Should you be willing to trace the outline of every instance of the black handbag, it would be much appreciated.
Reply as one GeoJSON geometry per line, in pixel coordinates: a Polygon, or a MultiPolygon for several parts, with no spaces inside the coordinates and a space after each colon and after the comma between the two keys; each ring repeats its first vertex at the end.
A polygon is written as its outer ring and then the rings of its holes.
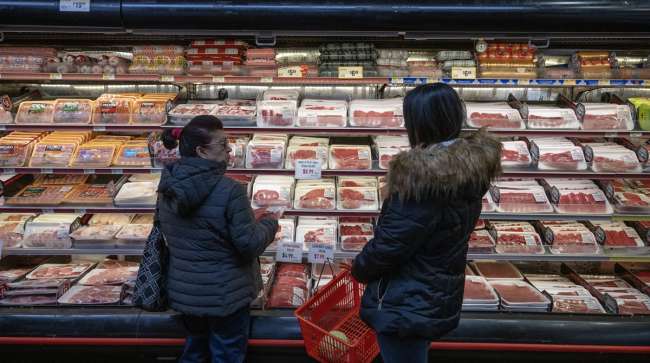
{"type": "Polygon", "coordinates": [[[138,272],[133,295],[133,304],[147,311],[159,311],[166,310],[167,306],[166,282],[168,262],[168,252],[165,240],[156,217],[154,225],[144,247],[143,255],[138,272]]]}

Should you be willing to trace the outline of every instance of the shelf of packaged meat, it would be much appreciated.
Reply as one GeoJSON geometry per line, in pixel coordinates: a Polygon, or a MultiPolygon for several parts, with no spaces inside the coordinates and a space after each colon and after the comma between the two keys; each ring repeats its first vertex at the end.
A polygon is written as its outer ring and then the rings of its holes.
{"type": "Polygon", "coordinates": [[[116,175],[129,174],[152,174],[161,172],[163,168],[153,167],[129,168],[47,168],[25,167],[19,167],[17,168],[0,168],[0,173],[5,174],[89,174],[87,175],[96,174],[112,174],[116,175]]]}
{"type": "Polygon", "coordinates": [[[87,249],[79,248],[61,249],[33,248],[4,248],[2,255],[7,256],[11,255],[20,256],[50,256],[81,255],[113,255],[136,256],[142,255],[142,248],[89,248],[87,249]]]}
{"type": "Polygon", "coordinates": [[[60,124],[0,124],[0,131],[42,131],[63,130],[73,131],[88,130],[98,132],[108,132],[137,131],[144,132],[159,131],[161,127],[160,125],[133,125],[125,124],[103,125],[95,125],[91,124],[83,125],[71,125],[58,123],[60,124]]]}

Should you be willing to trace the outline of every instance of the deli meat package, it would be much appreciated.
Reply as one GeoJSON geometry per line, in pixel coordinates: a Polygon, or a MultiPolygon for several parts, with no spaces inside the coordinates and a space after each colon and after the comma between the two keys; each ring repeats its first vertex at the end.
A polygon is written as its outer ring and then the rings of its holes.
{"type": "Polygon", "coordinates": [[[56,123],[75,124],[88,124],[91,122],[94,105],[93,101],[86,99],[59,99],[55,101],[52,122],[56,123]]]}
{"type": "Polygon", "coordinates": [[[489,282],[499,295],[501,300],[501,305],[505,310],[512,311],[520,311],[541,312],[548,311],[550,304],[549,299],[532,286],[526,282],[518,280],[493,280],[489,282]]]}
{"type": "Polygon", "coordinates": [[[283,207],[290,208],[292,204],[292,200],[295,180],[292,176],[281,176],[261,175],[256,177],[253,187],[252,194],[252,204],[253,208],[272,207],[283,207]]]}
{"type": "Polygon", "coordinates": [[[601,251],[593,232],[582,223],[567,221],[540,221],[543,236],[547,244],[550,245],[550,251],[554,254],[599,254],[601,251]]]}
{"type": "Polygon", "coordinates": [[[526,180],[522,181],[500,181],[495,183],[491,189],[491,195],[497,206],[497,211],[501,213],[550,213],[554,211],[553,206],[551,205],[543,187],[533,180],[526,180]]]}
{"type": "Polygon", "coordinates": [[[550,188],[550,198],[557,212],[563,214],[612,214],[613,210],[604,192],[591,180],[568,180],[557,179],[546,181],[550,188]]]}
{"type": "Polygon", "coordinates": [[[528,105],[528,111],[527,124],[529,129],[580,129],[580,123],[575,113],[572,109],[546,106],[538,106],[528,105]]]}
{"type": "Polygon", "coordinates": [[[566,138],[546,138],[541,137],[537,138],[530,138],[531,146],[531,153],[536,163],[539,170],[573,170],[577,171],[586,170],[588,166],[584,154],[583,149],[566,138]]]}
{"type": "Polygon", "coordinates": [[[298,113],[296,125],[302,127],[347,127],[348,104],[347,101],[341,100],[304,99],[301,104],[298,113]]]}
{"type": "Polygon", "coordinates": [[[503,280],[501,279],[510,280],[514,279],[517,280],[523,280],[523,276],[515,266],[509,262],[503,261],[493,261],[486,260],[482,261],[473,261],[473,268],[482,276],[489,280],[503,280]]]}
{"type": "Polygon", "coordinates": [[[131,121],[131,115],[137,97],[128,95],[110,94],[102,94],[95,102],[95,106],[92,118],[93,124],[129,124],[131,121]]]}
{"type": "Polygon", "coordinates": [[[307,283],[308,279],[305,265],[299,264],[290,264],[282,263],[276,265],[276,272],[274,281],[270,291],[269,297],[267,301],[267,308],[294,308],[300,306],[306,301],[308,294],[307,283]]]}
{"type": "Polygon", "coordinates": [[[173,124],[180,125],[186,125],[193,118],[197,116],[204,115],[209,115],[213,113],[217,106],[216,104],[189,103],[187,104],[180,104],[173,108],[168,114],[169,121],[173,124]]]}
{"type": "Polygon", "coordinates": [[[530,166],[531,162],[531,156],[529,152],[527,143],[524,141],[505,141],[501,142],[502,146],[501,165],[505,168],[524,168],[530,166]]]}
{"type": "Polygon", "coordinates": [[[308,250],[312,244],[328,244],[336,247],[337,238],[338,222],[333,218],[318,218],[300,217],[298,223],[296,230],[296,243],[302,243],[305,250],[308,250]]]}
{"type": "Polygon", "coordinates": [[[643,168],[635,152],[621,145],[609,141],[604,143],[587,143],[583,144],[588,155],[587,157],[591,162],[591,170],[598,173],[603,172],[641,172],[643,168]]]}
{"type": "Polygon", "coordinates": [[[333,179],[321,179],[319,180],[299,180],[296,184],[294,203],[294,209],[306,209],[329,210],[334,210],[336,206],[336,186],[333,179]]]}
{"type": "Polygon", "coordinates": [[[499,304],[499,299],[491,285],[490,285],[486,279],[480,276],[465,276],[465,282],[462,309],[464,311],[491,311],[498,310],[499,304]]]}
{"type": "Polygon", "coordinates": [[[96,305],[119,304],[123,290],[121,286],[112,286],[108,285],[102,286],[85,286],[77,285],[72,287],[62,296],[58,300],[59,304],[70,305],[96,305]]]}
{"type": "Polygon", "coordinates": [[[246,163],[246,168],[258,169],[282,169],[284,164],[287,145],[287,139],[286,135],[255,134],[253,138],[249,143],[247,148],[246,163]]]}
{"type": "Polygon", "coordinates": [[[37,132],[26,133],[22,132],[13,132],[0,138],[0,166],[7,167],[23,167],[32,153],[33,148],[37,142],[43,135],[43,133],[37,132]]]}
{"type": "Polygon", "coordinates": [[[629,226],[622,222],[593,221],[591,224],[604,233],[604,246],[607,248],[633,248],[644,247],[645,245],[642,239],[634,228],[629,226]]]}
{"type": "Polygon", "coordinates": [[[371,218],[365,218],[341,217],[339,221],[339,226],[340,246],[343,251],[361,251],[365,244],[373,238],[374,232],[374,226],[371,218]]]}
{"type": "Polygon", "coordinates": [[[15,120],[15,124],[51,124],[53,121],[54,109],[55,101],[25,101],[20,104],[15,120]]]}
{"type": "Polygon", "coordinates": [[[24,236],[22,242],[23,248],[39,248],[64,249],[72,247],[72,241],[70,235],[70,231],[73,225],[78,221],[79,215],[75,214],[43,214],[26,223],[24,236]]]}
{"type": "Polygon", "coordinates": [[[372,169],[372,155],[370,146],[366,145],[344,145],[340,144],[338,145],[331,145],[329,152],[329,168],[336,170],[367,170],[372,169]]]}
{"type": "Polygon", "coordinates": [[[374,138],[374,147],[378,156],[379,168],[384,170],[388,169],[390,162],[394,156],[403,151],[406,151],[410,149],[410,145],[407,136],[393,136],[379,135],[374,138]]]}
{"type": "Polygon", "coordinates": [[[582,120],[582,128],[585,130],[630,130],[634,129],[634,122],[632,118],[630,106],[625,105],[592,103],[582,103],[578,106],[584,106],[585,114],[582,120]]]}
{"type": "Polygon", "coordinates": [[[404,126],[403,111],[403,98],[391,98],[389,99],[364,99],[354,100],[350,102],[349,111],[349,124],[353,127],[391,128],[399,128],[404,126]]]}
{"type": "Polygon", "coordinates": [[[78,262],[80,263],[58,264],[45,264],[41,265],[27,275],[26,279],[30,280],[51,279],[75,279],[81,276],[94,266],[94,263],[86,262],[78,262]]]}
{"type": "Polygon", "coordinates": [[[488,103],[480,103],[466,102],[467,123],[469,127],[476,128],[487,127],[497,129],[525,129],[525,124],[518,110],[511,108],[506,102],[488,103]]]}
{"type": "Polygon", "coordinates": [[[316,160],[320,161],[321,169],[327,169],[329,152],[329,140],[326,138],[302,137],[292,137],[287,148],[287,155],[285,163],[285,169],[294,169],[296,160],[316,160]]]}

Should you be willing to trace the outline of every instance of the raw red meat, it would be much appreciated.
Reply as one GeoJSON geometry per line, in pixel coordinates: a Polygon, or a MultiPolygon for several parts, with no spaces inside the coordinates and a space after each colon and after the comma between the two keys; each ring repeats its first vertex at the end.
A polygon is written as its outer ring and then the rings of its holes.
{"type": "Polygon", "coordinates": [[[497,300],[493,290],[490,285],[483,280],[479,278],[479,279],[466,278],[464,286],[464,293],[463,300],[479,300],[484,301],[497,300]]]}
{"type": "Polygon", "coordinates": [[[336,163],[338,169],[343,169],[347,170],[351,169],[354,170],[371,169],[371,161],[369,157],[366,159],[361,159],[359,156],[360,149],[356,148],[352,148],[348,149],[342,148],[336,148],[332,150],[332,155],[335,159],[336,163]]]}
{"type": "Polygon", "coordinates": [[[597,164],[597,170],[605,172],[622,172],[633,171],[638,168],[638,163],[620,159],[614,159],[602,156],[595,156],[593,159],[593,164],[597,164]]]}
{"type": "Polygon", "coordinates": [[[638,193],[630,192],[621,192],[620,194],[623,198],[625,201],[625,206],[630,207],[642,207],[649,206],[650,204],[642,199],[640,195],[638,193]]]}
{"type": "Polygon", "coordinates": [[[316,243],[326,243],[331,242],[325,238],[325,229],[321,228],[320,229],[312,230],[307,232],[304,236],[304,242],[307,243],[311,244],[316,243]]]}
{"type": "Polygon", "coordinates": [[[358,209],[362,207],[366,203],[371,203],[375,201],[372,199],[366,199],[363,193],[356,190],[350,189],[342,189],[339,194],[343,208],[348,209],[358,209]]]}
{"type": "Polygon", "coordinates": [[[552,312],[579,313],[602,313],[602,310],[594,306],[598,301],[590,300],[593,304],[588,304],[585,299],[564,297],[558,298],[554,297],[553,301],[553,305],[552,312]]]}
{"type": "Polygon", "coordinates": [[[497,261],[493,262],[485,261],[476,261],[475,264],[477,270],[480,274],[488,279],[521,279],[523,277],[517,268],[511,264],[507,262],[501,262],[497,261]]]}
{"type": "Polygon", "coordinates": [[[121,288],[118,286],[75,286],[60,298],[60,302],[68,304],[114,304],[119,303],[121,296],[121,288]]]}
{"type": "Polygon", "coordinates": [[[301,305],[307,299],[307,289],[306,285],[307,279],[304,266],[300,264],[279,264],[276,271],[276,277],[268,299],[267,306],[271,308],[292,308],[301,305]]]}
{"type": "Polygon", "coordinates": [[[556,153],[552,153],[546,152],[541,154],[539,158],[539,162],[546,164],[549,168],[560,169],[574,170],[578,168],[580,161],[575,161],[570,150],[564,152],[556,153]]]}
{"type": "Polygon", "coordinates": [[[265,124],[273,126],[292,126],[294,121],[292,117],[285,118],[283,112],[277,113],[272,109],[262,109],[260,111],[262,119],[265,124]]]}
{"type": "Polygon", "coordinates": [[[85,276],[81,283],[85,285],[113,285],[127,283],[125,282],[135,280],[138,270],[131,267],[117,267],[119,268],[101,269],[95,269],[85,276]]]}
{"type": "Polygon", "coordinates": [[[325,188],[319,188],[310,191],[300,197],[299,204],[299,208],[310,209],[334,209],[334,202],[330,199],[325,197],[325,188]]]}
{"type": "Polygon", "coordinates": [[[490,113],[474,112],[470,115],[471,123],[478,127],[511,128],[519,128],[522,124],[518,121],[514,121],[510,120],[507,116],[500,113],[490,113]]]}
{"type": "Polygon", "coordinates": [[[341,225],[340,230],[340,234],[343,236],[363,236],[365,235],[372,236],[373,234],[372,230],[364,230],[361,226],[357,225],[341,225]]]}
{"type": "Polygon", "coordinates": [[[354,119],[355,124],[359,127],[384,127],[393,128],[400,127],[402,122],[401,118],[391,111],[382,112],[370,111],[366,112],[361,110],[355,110],[352,116],[354,119]]]}
{"type": "Polygon", "coordinates": [[[253,199],[256,204],[260,206],[268,206],[272,205],[279,200],[280,196],[278,192],[274,190],[267,190],[263,189],[259,190],[254,194],[253,199]]]}
{"type": "Polygon", "coordinates": [[[544,116],[532,115],[528,116],[529,123],[535,124],[542,125],[547,128],[563,126],[567,122],[564,118],[559,116],[557,117],[544,116]]]}
{"type": "Polygon", "coordinates": [[[91,264],[81,263],[83,264],[52,265],[44,265],[38,268],[28,275],[28,279],[49,279],[70,278],[74,278],[78,277],[89,268],[93,265],[91,264]]]}
{"type": "Polygon", "coordinates": [[[625,247],[638,247],[636,239],[630,236],[623,230],[619,230],[605,229],[605,236],[606,234],[605,243],[606,246],[625,247]]]}
{"type": "Polygon", "coordinates": [[[537,202],[533,194],[528,192],[509,192],[500,195],[499,203],[501,204],[505,203],[524,204],[536,204],[537,202]]]}
{"type": "Polygon", "coordinates": [[[631,315],[640,314],[645,315],[650,314],[650,302],[646,301],[630,300],[617,300],[619,314],[631,315]]]}
{"type": "Polygon", "coordinates": [[[57,303],[57,298],[55,294],[54,295],[37,295],[19,296],[7,297],[1,300],[0,301],[0,305],[17,305],[21,306],[36,305],[53,305],[57,303]]]}
{"type": "Polygon", "coordinates": [[[354,251],[361,251],[365,245],[369,242],[372,237],[370,236],[349,236],[345,237],[341,237],[341,248],[345,250],[354,251]]]}
{"type": "Polygon", "coordinates": [[[605,200],[596,200],[592,194],[580,192],[570,192],[570,193],[561,195],[558,204],[564,213],[607,213],[607,206],[605,200]]]}
{"type": "Polygon", "coordinates": [[[616,114],[600,115],[586,114],[583,119],[583,129],[588,130],[597,130],[620,129],[626,128],[622,121],[618,118],[616,114]]]}
{"type": "Polygon", "coordinates": [[[517,150],[514,150],[502,149],[501,161],[516,162],[525,162],[530,161],[529,156],[524,154],[520,154],[517,150]]]}
{"type": "Polygon", "coordinates": [[[277,148],[272,146],[256,146],[250,151],[251,158],[250,165],[254,168],[278,168],[282,166],[282,158],[279,158],[279,160],[273,160],[272,155],[272,151],[277,150],[277,148]]]}
{"type": "Polygon", "coordinates": [[[312,160],[317,159],[317,155],[316,150],[312,149],[299,149],[292,152],[290,154],[290,159],[295,160],[312,160]]]}
{"type": "Polygon", "coordinates": [[[492,287],[496,290],[503,300],[509,303],[546,303],[547,299],[540,293],[531,286],[527,284],[514,284],[511,282],[496,282],[491,282],[492,287]]]}
{"type": "Polygon", "coordinates": [[[379,163],[379,167],[382,169],[388,169],[390,161],[391,161],[394,156],[392,155],[387,154],[383,154],[380,156],[379,163]]]}

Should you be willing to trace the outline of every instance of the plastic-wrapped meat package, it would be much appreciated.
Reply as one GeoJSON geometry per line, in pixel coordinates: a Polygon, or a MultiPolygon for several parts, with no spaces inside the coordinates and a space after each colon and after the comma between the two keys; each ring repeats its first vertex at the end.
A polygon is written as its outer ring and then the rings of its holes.
{"type": "Polygon", "coordinates": [[[79,215],[71,214],[59,214],[55,215],[43,215],[38,217],[31,221],[26,223],[22,244],[23,248],[43,248],[60,249],[71,248],[72,242],[70,235],[71,226],[77,219],[79,215]]]}
{"type": "Polygon", "coordinates": [[[615,205],[617,211],[625,213],[626,212],[637,212],[641,213],[648,212],[650,208],[650,195],[644,192],[638,190],[634,190],[626,189],[627,190],[616,191],[613,198],[615,205]]]}
{"type": "Polygon", "coordinates": [[[528,222],[506,221],[490,221],[490,229],[499,232],[505,232],[528,233],[535,233],[536,231],[534,227],[528,222]]]}
{"type": "Polygon", "coordinates": [[[226,124],[250,124],[255,122],[257,107],[255,101],[247,100],[228,99],[219,103],[211,114],[216,116],[226,124]]]}
{"type": "Polygon", "coordinates": [[[622,226],[600,225],[605,234],[604,246],[608,248],[632,248],[642,247],[646,246],[634,228],[626,226],[622,226]]]}
{"type": "Polygon", "coordinates": [[[22,306],[45,305],[55,305],[57,302],[57,298],[56,294],[42,294],[40,295],[11,296],[0,299],[0,305],[11,306],[22,306]]]}
{"type": "Polygon", "coordinates": [[[111,205],[113,201],[113,197],[114,189],[112,185],[108,184],[82,184],[74,187],[74,189],[67,195],[63,201],[65,204],[84,205],[111,205]]]}
{"type": "Polygon", "coordinates": [[[372,169],[372,159],[370,147],[366,145],[362,146],[360,145],[356,146],[352,145],[331,145],[329,151],[330,155],[329,160],[329,168],[337,170],[359,170],[372,169]]]}
{"type": "Polygon", "coordinates": [[[530,166],[531,162],[531,157],[529,152],[527,143],[524,141],[507,141],[501,142],[502,146],[501,165],[505,168],[521,168],[530,166]]]}
{"type": "Polygon", "coordinates": [[[342,176],[337,178],[337,187],[369,187],[378,188],[378,181],[376,177],[344,177],[342,176]]]}
{"type": "Polygon", "coordinates": [[[295,265],[301,267],[303,271],[287,271],[282,267],[287,264],[279,264],[276,270],[276,276],[267,301],[267,308],[294,308],[303,304],[306,300],[308,296],[307,281],[307,277],[303,265],[295,265]]]}
{"type": "Polygon", "coordinates": [[[361,222],[356,223],[348,222],[341,220],[339,226],[340,245],[342,250],[349,251],[361,251],[364,245],[373,238],[373,224],[361,222]]]}
{"type": "Polygon", "coordinates": [[[19,279],[23,277],[33,269],[31,268],[2,268],[0,271],[0,285],[4,285],[4,284],[12,282],[19,279]]]}
{"type": "Polygon", "coordinates": [[[86,99],[57,99],[54,105],[54,110],[52,122],[56,123],[75,124],[90,124],[94,105],[93,101],[86,99]]]}
{"type": "Polygon", "coordinates": [[[41,265],[35,269],[26,276],[26,279],[31,280],[39,280],[43,279],[47,280],[56,279],[74,279],[81,276],[91,268],[94,266],[94,263],[86,262],[79,262],[81,263],[58,264],[45,264],[41,265]]]}
{"type": "Polygon", "coordinates": [[[279,243],[293,243],[295,239],[295,219],[289,219],[285,218],[278,220],[279,227],[276,233],[274,240],[267,248],[267,250],[276,250],[279,243]]]}
{"type": "Polygon", "coordinates": [[[474,269],[482,276],[489,280],[498,279],[513,280],[511,279],[519,280],[523,280],[523,276],[515,266],[509,262],[503,261],[474,261],[473,264],[474,269]]]}
{"type": "Polygon", "coordinates": [[[374,99],[354,100],[350,102],[349,111],[349,120],[350,126],[357,127],[390,128],[399,128],[404,126],[403,109],[403,98],[392,98],[390,99],[374,99]]]}
{"type": "Polygon", "coordinates": [[[247,149],[246,168],[257,168],[280,169],[284,166],[284,157],[286,149],[286,141],[282,140],[264,140],[256,139],[257,135],[249,142],[247,149]]]}
{"type": "Polygon", "coordinates": [[[627,282],[616,276],[610,275],[580,275],[584,280],[599,291],[605,289],[622,289],[626,290],[632,288],[627,282]]]}
{"type": "Polygon", "coordinates": [[[301,104],[298,113],[296,125],[302,127],[346,127],[347,121],[348,106],[346,101],[338,100],[304,99],[301,104]]]}
{"type": "Polygon", "coordinates": [[[53,122],[53,118],[55,107],[55,101],[25,101],[20,104],[15,120],[15,124],[50,124],[53,122]]]}
{"type": "Polygon", "coordinates": [[[31,155],[33,148],[36,142],[36,138],[28,138],[20,139],[10,136],[0,138],[0,165],[4,167],[21,167],[25,165],[29,155],[31,155]]]}
{"type": "Polygon", "coordinates": [[[378,210],[378,202],[377,187],[339,187],[337,190],[337,209],[344,210],[378,210]]]}
{"type": "Polygon", "coordinates": [[[619,314],[628,315],[650,315],[650,300],[636,300],[616,299],[619,314]]]}
{"type": "Polygon", "coordinates": [[[582,120],[582,128],[586,130],[630,130],[634,129],[634,122],[633,122],[630,108],[626,105],[590,103],[583,103],[579,105],[584,106],[585,114],[582,120]]]}
{"type": "Polygon", "coordinates": [[[548,298],[526,282],[514,280],[510,281],[496,281],[494,280],[489,282],[499,295],[501,299],[502,306],[507,310],[519,310],[538,309],[543,310],[547,309],[550,304],[548,298]]]}
{"type": "Polygon", "coordinates": [[[95,107],[92,118],[94,124],[129,124],[131,121],[131,114],[137,97],[129,96],[124,96],[117,94],[102,94],[95,102],[95,107]]]}
{"type": "Polygon", "coordinates": [[[493,192],[492,195],[497,204],[497,211],[501,213],[550,213],[554,211],[542,186],[536,187],[508,188],[503,187],[496,189],[496,193],[493,192]]]}
{"type": "Polygon", "coordinates": [[[329,210],[335,209],[336,205],[336,187],[333,180],[322,179],[312,181],[304,180],[300,180],[296,185],[294,201],[294,209],[306,209],[329,210]]]}
{"type": "Polygon", "coordinates": [[[289,145],[287,152],[287,157],[285,163],[285,169],[294,169],[296,160],[320,160],[322,169],[327,169],[328,163],[328,145],[308,146],[289,145]]]}
{"type": "Polygon", "coordinates": [[[45,185],[33,186],[31,185],[26,187],[14,196],[6,198],[5,204],[10,205],[40,205],[49,206],[61,204],[68,195],[73,191],[74,186],[66,185],[45,185]]]}
{"type": "Polygon", "coordinates": [[[123,185],[115,196],[114,201],[116,205],[154,205],[156,201],[158,182],[128,182],[123,185]]]}
{"type": "Polygon", "coordinates": [[[541,239],[537,233],[523,232],[525,233],[515,232],[498,232],[496,240],[496,252],[502,254],[541,254],[545,253],[544,248],[541,243],[541,239]]]}
{"type": "Polygon", "coordinates": [[[112,165],[115,166],[140,167],[151,167],[151,156],[149,152],[149,147],[146,141],[142,141],[134,140],[136,141],[129,142],[119,147],[112,165]]]}
{"type": "Polygon", "coordinates": [[[162,98],[144,98],[144,97],[136,100],[133,105],[133,109],[131,117],[131,123],[141,125],[161,125],[167,122],[167,107],[169,103],[169,100],[162,98]]]}
{"type": "Polygon", "coordinates": [[[31,214],[21,214],[19,215],[14,215],[17,218],[12,218],[8,220],[3,217],[11,217],[12,215],[3,215],[0,224],[0,240],[4,242],[3,248],[13,248],[20,247],[22,242],[26,221],[35,216],[31,214]]]}
{"type": "Polygon", "coordinates": [[[336,247],[337,237],[337,225],[336,221],[326,221],[329,223],[311,224],[299,223],[296,229],[296,243],[302,243],[305,250],[308,250],[312,244],[328,244],[336,247]]]}
{"type": "Polygon", "coordinates": [[[45,142],[39,142],[34,148],[30,162],[30,166],[35,167],[67,167],[69,164],[77,148],[78,144],[71,142],[64,142],[49,141],[45,142]]]}
{"type": "Polygon", "coordinates": [[[528,105],[528,111],[527,124],[530,129],[580,129],[580,124],[575,113],[572,109],[564,108],[541,106],[534,106],[528,105]]]}
{"type": "Polygon", "coordinates": [[[563,214],[612,214],[613,210],[602,190],[593,188],[587,189],[568,190],[564,189],[553,189],[551,192],[551,198],[553,201],[557,212],[563,214]]]}
{"type": "Polygon", "coordinates": [[[473,103],[467,102],[466,104],[467,120],[468,127],[476,128],[487,127],[497,129],[525,129],[525,125],[518,110],[512,108],[506,103],[490,103],[486,104],[478,103],[473,103]]]}
{"type": "Polygon", "coordinates": [[[257,123],[258,127],[290,127],[294,126],[297,110],[297,105],[296,101],[263,100],[258,102],[257,107],[257,123]]]}
{"type": "Polygon", "coordinates": [[[374,146],[377,152],[380,169],[388,169],[389,164],[393,157],[402,151],[410,150],[410,145],[407,137],[403,136],[387,136],[381,135],[374,138],[375,143],[374,146]]]}
{"type": "Polygon", "coordinates": [[[497,310],[499,299],[491,285],[487,281],[486,279],[480,276],[470,276],[466,275],[465,277],[463,301],[463,310],[484,310],[489,306],[493,306],[492,310],[497,310]]]}
{"type": "Polygon", "coordinates": [[[154,225],[150,223],[146,224],[142,224],[132,223],[134,224],[129,224],[122,227],[115,237],[118,241],[126,244],[133,243],[140,243],[145,242],[151,232],[154,225]]]}
{"type": "Polygon", "coordinates": [[[604,310],[596,298],[592,297],[579,297],[557,296],[553,296],[552,312],[572,313],[605,314],[604,310]]]}
{"type": "Polygon", "coordinates": [[[591,170],[598,173],[603,172],[641,172],[643,168],[635,152],[620,145],[612,143],[606,143],[604,144],[585,144],[587,148],[587,152],[591,154],[591,170]]]}
{"type": "Polygon", "coordinates": [[[205,104],[197,103],[193,104],[189,103],[187,104],[180,104],[175,107],[169,111],[168,115],[169,121],[173,124],[182,125],[186,125],[193,118],[197,116],[204,115],[208,115],[213,113],[217,106],[216,104],[205,104]]]}
{"type": "Polygon", "coordinates": [[[483,196],[482,201],[482,212],[492,212],[496,211],[496,204],[495,204],[491,195],[489,191],[483,196]]]}
{"type": "Polygon", "coordinates": [[[234,136],[232,137],[228,137],[228,143],[231,150],[229,155],[228,166],[230,168],[245,168],[246,154],[247,146],[250,140],[247,136],[234,136]]]}
{"type": "Polygon", "coordinates": [[[96,225],[92,226],[83,226],[74,231],[75,232],[70,233],[70,237],[74,240],[74,245],[78,248],[83,248],[77,244],[79,242],[91,242],[93,247],[96,242],[100,242],[109,241],[113,240],[116,234],[121,230],[122,226],[118,225],[96,225]]]}
{"type": "Polygon", "coordinates": [[[485,230],[476,230],[471,233],[468,242],[468,247],[469,245],[468,253],[477,254],[489,254],[494,252],[495,243],[493,238],[489,232],[485,230]]]}
{"type": "Polygon", "coordinates": [[[92,167],[105,168],[111,165],[116,151],[119,146],[119,143],[103,143],[91,142],[86,144],[85,144],[78,147],[72,160],[71,166],[76,167],[92,167]]]}
{"type": "Polygon", "coordinates": [[[300,94],[298,90],[292,89],[269,89],[263,92],[262,99],[265,100],[296,101],[300,98],[300,94]]]}
{"type": "MultiPolygon", "coordinates": [[[[600,253],[600,248],[593,233],[584,226],[580,224],[576,223],[577,226],[573,227],[565,226],[567,227],[553,226],[548,227],[552,240],[548,241],[550,245],[550,251],[554,254],[596,254],[600,253]]],[[[547,232],[547,239],[549,234],[547,232]]]]}
{"type": "Polygon", "coordinates": [[[58,300],[59,304],[70,305],[83,305],[90,304],[88,305],[119,304],[121,298],[122,290],[122,286],[83,286],[77,285],[72,287],[62,296],[58,300]]]}
{"type": "Polygon", "coordinates": [[[252,196],[252,204],[253,208],[270,207],[280,206],[289,208],[292,204],[292,198],[295,180],[290,176],[275,176],[261,175],[256,178],[253,185],[252,196]]]}
{"type": "Polygon", "coordinates": [[[584,153],[581,147],[575,145],[569,140],[565,138],[531,138],[531,152],[536,160],[538,169],[543,170],[586,170],[588,166],[586,162],[584,153]]]}
{"type": "Polygon", "coordinates": [[[93,269],[80,280],[78,284],[85,285],[97,286],[100,285],[121,285],[128,282],[132,282],[136,279],[139,267],[135,266],[136,267],[117,267],[101,269],[97,268],[93,269]]]}

